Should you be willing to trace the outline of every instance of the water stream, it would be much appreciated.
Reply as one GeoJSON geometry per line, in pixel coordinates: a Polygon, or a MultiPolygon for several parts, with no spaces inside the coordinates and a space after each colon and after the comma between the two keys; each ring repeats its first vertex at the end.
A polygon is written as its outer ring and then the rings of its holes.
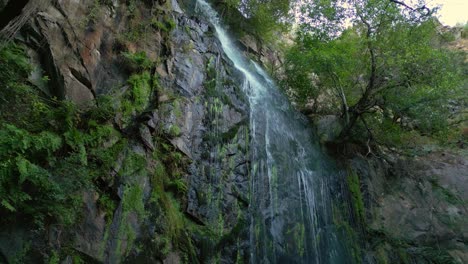
{"type": "Polygon", "coordinates": [[[339,172],[320,150],[310,126],[303,116],[293,109],[288,101],[265,71],[254,62],[246,58],[236,46],[223,26],[216,11],[204,0],[197,0],[197,8],[212,24],[225,53],[239,71],[245,76],[243,87],[250,101],[251,157],[253,161],[251,168],[251,193],[250,210],[251,216],[250,233],[251,263],[352,263],[350,255],[334,222],[332,213],[334,192],[333,183],[339,172]]]}

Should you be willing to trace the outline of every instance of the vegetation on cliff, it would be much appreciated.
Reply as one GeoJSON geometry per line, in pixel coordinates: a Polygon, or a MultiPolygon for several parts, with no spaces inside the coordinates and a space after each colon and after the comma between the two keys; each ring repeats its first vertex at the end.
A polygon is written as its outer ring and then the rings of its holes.
{"type": "Polygon", "coordinates": [[[267,42],[273,42],[278,40],[277,37],[280,32],[285,32],[289,29],[292,22],[290,18],[291,6],[294,1],[288,0],[270,0],[266,1],[258,0],[245,1],[237,0],[224,0],[220,1],[214,1],[214,4],[219,6],[224,22],[231,26],[231,31],[239,35],[248,34],[255,36],[260,39],[267,42]]]}
{"type": "MultiPolygon", "coordinates": [[[[150,260],[161,261],[175,252],[186,263],[217,261],[234,258],[239,264],[248,259],[243,238],[247,225],[248,191],[233,184],[244,179],[233,171],[250,165],[248,158],[249,132],[244,120],[222,133],[220,124],[237,122],[224,115],[226,109],[237,114],[232,97],[242,98],[239,88],[227,76],[232,69],[221,65],[225,63],[211,37],[214,33],[186,17],[176,20],[170,12],[171,1],[119,1],[93,1],[88,1],[89,16],[78,18],[82,21],[71,32],[59,31],[65,37],[87,35],[85,47],[75,54],[39,54],[64,60],[68,76],[55,74],[54,69],[39,69],[51,75],[32,82],[30,73],[35,72],[25,39],[0,43],[0,208],[2,231],[27,229],[26,243],[15,248],[13,263],[35,262],[37,253],[45,262],[56,263],[72,256],[74,263],[102,261],[106,257],[109,262],[150,260]],[[194,182],[187,181],[188,158],[178,145],[188,133],[183,125],[192,124],[192,118],[210,123],[192,130],[208,130],[201,141],[207,141],[217,149],[213,155],[208,148],[195,151],[207,162],[196,171],[191,167],[194,182]],[[86,107],[50,95],[64,76],[88,86],[104,83],[102,89],[86,107]],[[93,73],[117,71],[115,86],[76,71],[73,56],[80,65],[104,64],[93,73]],[[98,241],[88,237],[79,239],[76,233],[89,221],[103,220],[103,229],[95,232],[95,226],[87,227],[98,241]],[[179,92],[158,77],[163,75],[182,87],[179,92]],[[190,212],[186,208],[191,190],[192,200],[200,203],[190,212]],[[101,29],[113,26],[117,30],[98,38],[101,29]],[[140,42],[154,46],[150,59],[140,42]],[[194,117],[204,110],[212,117],[204,119],[194,117]],[[175,29],[180,30],[177,41],[170,36],[175,29]],[[214,186],[211,181],[220,174],[223,179],[214,186]],[[206,77],[206,81],[193,89],[192,84],[206,77]],[[87,49],[97,43],[103,46],[92,51],[87,49]],[[233,256],[221,256],[226,248],[233,256]],[[81,249],[80,242],[92,248],[81,249]],[[162,122],[160,118],[165,114],[169,117],[162,122]],[[206,52],[210,59],[199,55],[206,52]],[[208,60],[206,70],[201,65],[208,60]],[[231,97],[225,92],[232,88],[231,97]]],[[[303,21],[293,45],[287,49],[282,83],[295,102],[312,109],[313,114],[334,114],[340,116],[343,125],[340,140],[367,144],[371,152],[375,146],[414,147],[433,139],[447,143],[462,143],[467,137],[458,130],[466,117],[466,66],[463,55],[445,48],[451,36],[438,32],[439,27],[431,18],[432,11],[422,6],[409,8],[398,1],[331,1],[312,1],[304,10],[303,21]],[[347,21],[352,27],[344,28],[342,21],[347,21]],[[352,7],[344,9],[340,3],[347,3],[352,7]]],[[[254,1],[224,0],[215,2],[234,31],[254,35],[266,42],[272,41],[290,28],[290,8],[295,1],[285,0],[254,1]]],[[[353,217],[363,225],[366,220],[366,194],[362,189],[363,174],[350,170],[347,183],[355,212],[353,217]]],[[[421,252],[430,261],[452,261],[446,252],[426,248],[421,252]]],[[[376,232],[367,235],[386,241],[396,248],[406,250],[411,242],[388,239],[388,234],[376,232]]],[[[461,203],[460,198],[434,180],[433,188],[452,203],[461,203]]],[[[72,18],[54,21],[46,15],[53,25],[75,24],[72,18]]],[[[347,232],[353,232],[344,213],[340,223],[347,232]]],[[[305,229],[299,226],[293,235],[299,238],[305,229]]],[[[8,34],[12,39],[19,32],[15,31],[8,34]]],[[[69,47],[77,44],[67,39],[69,47]]]]}
{"type": "MultiPolygon", "coordinates": [[[[185,218],[180,211],[178,199],[187,192],[186,182],[181,178],[186,165],[184,156],[167,143],[168,136],[161,130],[150,165],[145,156],[131,149],[138,141],[138,134],[127,132],[134,130],[133,119],[147,108],[156,84],[148,71],[150,62],[144,54],[126,54],[138,67],[128,80],[129,89],[121,95],[100,96],[93,102],[94,106],[79,108],[72,102],[49,97],[31,84],[28,78],[32,69],[24,47],[14,43],[3,44],[0,50],[0,61],[2,68],[0,75],[0,201],[1,226],[28,226],[39,233],[45,231],[51,225],[58,225],[68,228],[83,221],[83,205],[86,192],[95,192],[98,198],[97,206],[106,216],[108,233],[113,217],[118,217],[116,205],[122,200],[122,223],[117,234],[130,245],[117,245],[117,252],[126,247],[130,251],[136,238],[135,231],[128,221],[133,213],[142,219],[161,217],[148,214],[145,207],[156,208],[164,212],[165,218],[158,220],[166,225],[153,246],[161,258],[168,254],[171,244],[193,255],[190,241],[185,232],[185,218]],[[149,173],[153,189],[149,200],[144,198],[143,189],[137,182],[149,173]],[[112,186],[121,181],[125,187],[121,198],[116,197],[112,186]]],[[[41,254],[49,254],[50,261],[70,253],[77,258],[84,257],[87,262],[91,260],[74,250],[52,251],[45,249],[41,254]]],[[[20,255],[8,261],[31,262],[26,256],[31,248],[24,246],[20,255]]],[[[48,78],[44,77],[42,81],[47,85],[48,78]]]]}
{"type": "Polygon", "coordinates": [[[310,113],[321,114],[338,114],[343,122],[340,140],[355,140],[390,147],[398,146],[415,147],[433,138],[441,142],[454,144],[464,139],[459,125],[466,119],[466,68],[465,54],[448,49],[443,45],[450,40],[450,34],[440,34],[440,26],[432,16],[433,11],[422,5],[412,7],[398,1],[377,0],[379,1],[321,1],[310,4],[305,4],[303,16],[306,23],[301,24],[296,36],[295,43],[286,53],[285,77],[283,84],[297,103],[308,108],[310,113]]]}

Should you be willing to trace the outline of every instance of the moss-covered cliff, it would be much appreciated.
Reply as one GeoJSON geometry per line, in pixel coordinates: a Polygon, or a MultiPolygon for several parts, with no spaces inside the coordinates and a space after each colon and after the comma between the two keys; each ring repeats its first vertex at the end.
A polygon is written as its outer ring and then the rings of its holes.
{"type": "MultiPolygon", "coordinates": [[[[251,166],[249,104],[240,86],[243,78],[223,52],[212,26],[194,13],[194,1],[158,0],[39,0],[24,1],[2,0],[0,4],[0,200],[0,263],[247,263],[250,259],[250,236],[251,166]]],[[[329,181],[340,184],[340,201],[331,209],[334,224],[351,239],[344,243],[351,247],[354,262],[362,263],[468,263],[466,210],[468,167],[462,144],[457,152],[429,148],[417,153],[399,153],[396,148],[369,149],[369,144],[332,142],[341,128],[337,116],[315,115],[313,121],[321,140],[347,173],[346,181],[336,178],[329,181]]],[[[240,36],[238,47],[280,77],[283,62],[278,52],[248,34],[240,36]]],[[[298,225],[292,232],[293,246],[301,244],[305,227],[298,225]]],[[[226,20],[235,20],[240,14],[236,9],[226,20]]],[[[321,107],[328,107],[324,97],[321,107]]],[[[242,31],[242,22],[235,31],[242,31]]]]}
{"type": "Polygon", "coordinates": [[[248,105],[237,83],[238,76],[224,56],[208,23],[184,13],[176,1],[89,1],[29,1],[23,9],[16,5],[23,13],[2,30],[4,40],[1,45],[1,104],[0,108],[1,208],[0,250],[3,263],[121,263],[171,263],[242,262],[248,258],[247,252],[248,160],[248,105]]]}

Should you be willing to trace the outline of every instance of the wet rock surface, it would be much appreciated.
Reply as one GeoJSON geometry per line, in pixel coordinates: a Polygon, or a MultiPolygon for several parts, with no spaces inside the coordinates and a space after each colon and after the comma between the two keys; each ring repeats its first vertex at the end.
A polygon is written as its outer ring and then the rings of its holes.
{"type": "MultiPolygon", "coordinates": [[[[102,199],[97,192],[89,190],[83,191],[83,216],[79,223],[69,228],[54,227],[44,232],[52,235],[35,237],[32,244],[40,245],[50,244],[58,253],[64,246],[90,263],[175,263],[219,260],[225,263],[233,263],[239,258],[248,259],[247,215],[249,191],[248,118],[248,103],[239,87],[240,77],[224,56],[210,26],[205,22],[185,14],[177,1],[142,1],[130,8],[124,1],[60,0],[52,3],[33,16],[16,37],[29,47],[29,53],[36,70],[32,82],[50,96],[72,101],[84,109],[93,103],[98,95],[111,95],[117,103],[130,90],[127,81],[133,73],[140,71],[124,54],[142,52],[157,65],[151,71],[151,78],[157,81],[157,90],[152,92],[143,110],[131,112],[131,120],[125,119],[126,113],[116,113],[115,126],[131,140],[119,156],[113,169],[99,186],[108,192],[115,207],[103,208],[102,199]],[[208,227],[213,233],[193,232],[188,238],[196,252],[181,252],[174,244],[157,234],[168,227],[163,225],[167,213],[150,201],[154,189],[152,176],[158,163],[153,158],[161,145],[160,138],[165,138],[179,154],[174,156],[178,159],[188,159],[181,189],[187,186],[187,194],[173,193],[179,199],[181,215],[186,215],[195,230],[208,227]],[[131,170],[128,164],[131,159],[144,160],[148,170],[131,170]],[[128,206],[142,200],[145,213],[128,206]],[[150,248],[162,244],[163,252],[150,248]],[[44,79],[51,80],[48,86],[40,85],[44,79]]],[[[19,252],[0,246],[1,255],[10,260],[19,252]]],[[[67,256],[62,263],[72,263],[72,256],[67,256]]],[[[0,233],[1,242],[9,235],[0,233]]],[[[10,232],[21,232],[21,228],[10,232]]]]}
{"type": "Polygon", "coordinates": [[[442,256],[447,253],[458,263],[466,263],[468,259],[467,236],[468,226],[466,222],[468,212],[466,207],[468,187],[468,164],[465,158],[459,154],[444,152],[439,152],[413,158],[398,157],[387,161],[357,157],[351,161],[352,166],[361,178],[361,188],[363,192],[366,210],[366,224],[374,234],[383,234],[384,238],[379,243],[375,242],[369,244],[371,251],[368,263],[379,263],[384,260],[395,260],[398,250],[402,250],[410,255],[416,263],[426,263],[425,261],[432,258],[431,253],[442,256]]]}

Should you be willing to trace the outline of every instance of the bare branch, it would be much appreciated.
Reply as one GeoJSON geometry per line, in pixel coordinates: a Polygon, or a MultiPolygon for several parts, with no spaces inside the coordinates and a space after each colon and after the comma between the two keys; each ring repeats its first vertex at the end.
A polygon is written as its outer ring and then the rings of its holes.
{"type": "Polygon", "coordinates": [[[405,3],[406,2],[395,0],[389,0],[389,1],[401,6],[411,11],[412,12],[416,12],[421,13],[422,18],[423,17],[427,17],[432,15],[433,14],[433,10],[432,10],[425,5],[423,5],[419,7],[412,7],[405,3]],[[424,12],[426,13],[423,13],[424,12]]]}

